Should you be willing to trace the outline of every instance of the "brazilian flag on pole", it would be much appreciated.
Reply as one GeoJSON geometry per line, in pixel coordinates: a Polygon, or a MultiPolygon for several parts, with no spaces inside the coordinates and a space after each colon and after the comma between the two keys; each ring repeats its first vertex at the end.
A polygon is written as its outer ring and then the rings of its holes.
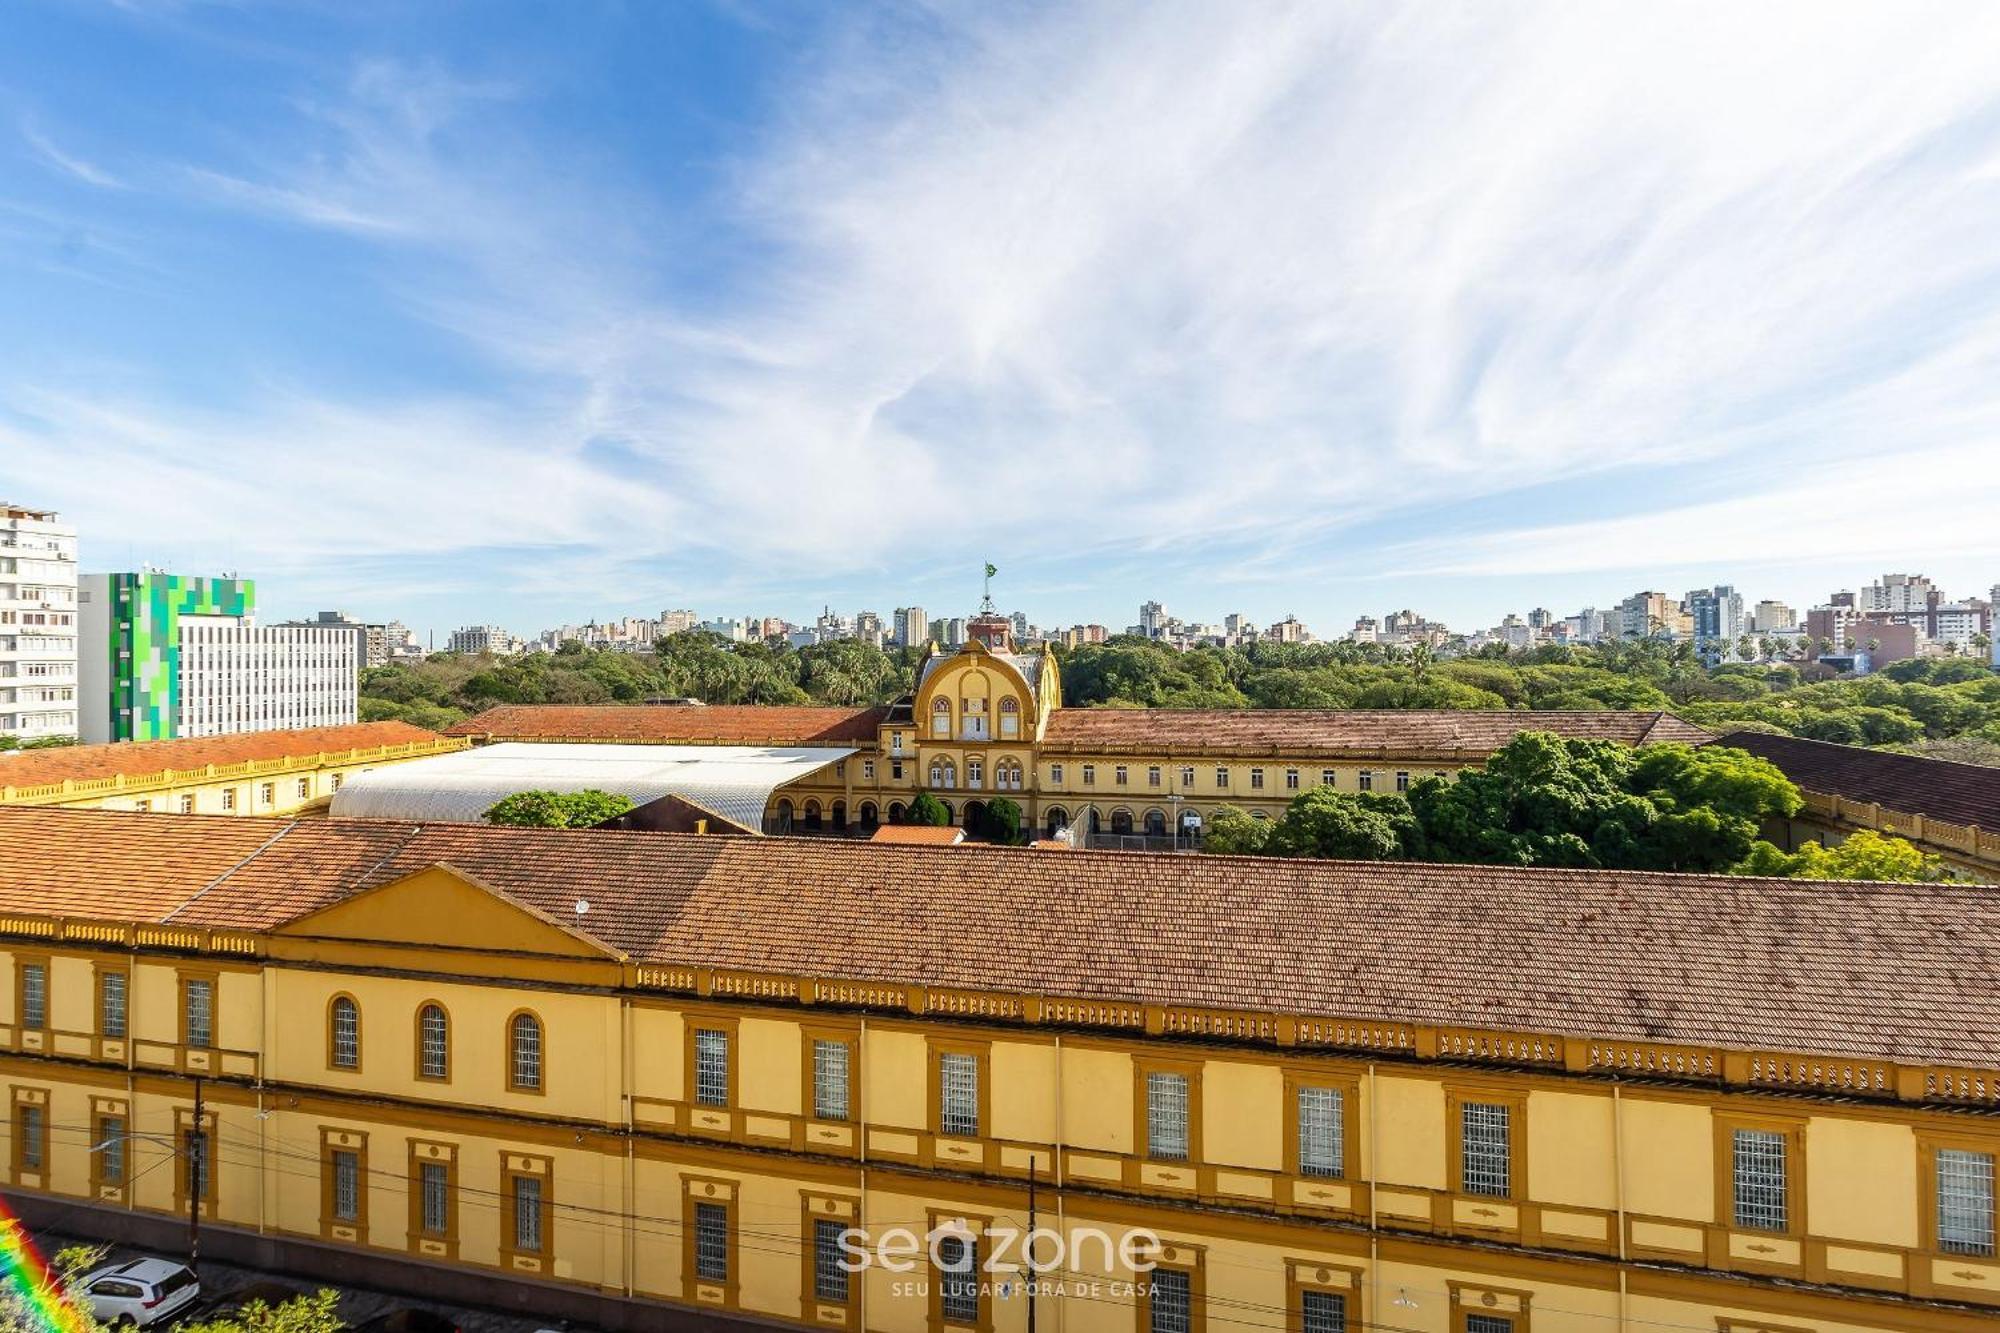
{"type": "Polygon", "coordinates": [[[997,567],[988,562],[985,566],[985,577],[990,578],[997,574],[997,567]]]}

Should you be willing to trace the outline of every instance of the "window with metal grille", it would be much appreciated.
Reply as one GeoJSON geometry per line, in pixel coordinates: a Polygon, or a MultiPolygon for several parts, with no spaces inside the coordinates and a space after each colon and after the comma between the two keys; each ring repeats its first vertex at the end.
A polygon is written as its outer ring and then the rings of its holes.
{"type": "Polygon", "coordinates": [[[1463,1192],[1496,1197],[1507,1197],[1511,1192],[1511,1107],[1501,1104],[1466,1102],[1461,1107],[1461,1179],[1463,1192]]]}
{"type": "Polygon", "coordinates": [[[849,1117],[849,1045],[841,1040],[815,1039],[813,1046],[814,1093],[814,1116],[821,1119],[844,1120],[849,1117]]]}
{"type": "Polygon", "coordinates": [[[350,1222],[358,1220],[360,1196],[360,1173],[358,1155],[352,1151],[336,1150],[332,1153],[332,1215],[337,1221],[350,1222]]]}
{"type": "Polygon", "coordinates": [[[543,1249],[543,1181],[536,1176],[516,1175],[512,1182],[514,1248],[518,1251],[534,1253],[543,1249]]]}
{"type": "Polygon", "coordinates": [[[727,1281],[729,1277],[729,1223],[727,1207],[719,1204],[696,1202],[694,1206],[694,1239],[696,1275],[705,1281],[727,1281]]]}
{"type": "Polygon", "coordinates": [[[445,1012],[438,1005],[427,1005],[420,1011],[419,1022],[420,1076],[428,1078],[442,1079],[448,1077],[448,1022],[445,1012]]]}
{"type": "Polygon", "coordinates": [[[816,1219],[814,1223],[814,1294],[818,1300],[845,1303],[850,1297],[850,1273],[843,1265],[843,1252],[840,1241],[847,1225],[839,1220],[816,1219]]]}
{"type": "Polygon", "coordinates": [[[1374,776],[1372,770],[1363,769],[1358,772],[1358,789],[1362,791],[1372,791],[1374,776]]]}
{"type": "Polygon", "coordinates": [[[45,1158],[45,1121],[43,1108],[35,1105],[23,1105],[18,1108],[19,1163],[23,1171],[41,1171],[45,1158]]]}
{"type": "Polygon", "coordinates": [[[1514,1333],[1514,1322],[1511,1317],[1486,1314],[1467,1313],[1464,1333],[1514,1333]]]}
{"type": "Polygon", "coordinates": [[[1151,1289],[1148,1324],[1149,1333],[1192,1333],[1192,1287],[1190,1274],[1181,1270],[1155,1268],[1150,1276],[1151,1289]]]}
{"type": "Polygon", "coordinates": [[[40,1031],[47,1027],[47,977],[45,965],[40,964],[24,964],[21,969],[21,1027],[40,1031]]]}
{"type": "Polygon", "coordinates": [[[203,979],[191,979],[185,982],[183,995],[185,1039],[186,1046],[203,1050],[211,1047],[213,1038],[213,982],[203,979]]]}
{"type": "Polygon", "coordinates": [[[443,1163],[426,1162],[420,1164],[420,1231],[431,1236],[443,1236],[448,1233],[450,1216],[449,1177],[447,1168],[443,1163]]]}
{"type": "Polygon", "coordinates": [[[198,1198],[207,1198],[213,1147],[213,1135],[191,1128],[185,1136],[181,1155],[187,1166],[186,1176],[189,1193],[198,1198]]]}
{"type": "Polygon", "coordinates": [[[98,1119],[95,1151],[98,1156],[98,1181],[105,1185],[121,1185],[125,1177],[125,1154],[126,1131],[124,1118],[115,1116],[105,1116],[98,1119]]]}
{"type": "Polygon", "coordinates": [[[543,1033],[539,1021],[531,1015],[523,1013],[515,1016],[511,1024],[511,1054],[510,1069],[511,1085],[516,1089],[537,1090],[542,1086],[543,1033]]]}
{"type": "Polygon", "coordinates": [[[1395,776],[1395,790],[1399,792],[1408,792],[1410,785],[1410,773],[1406,771],[1396,771],[1395,776]]]}
{"type": "Polygon", "coordinates": [[[1308,1290],[1301,1293],[1301,1333],[1347,1333],[1345,1296],[1340,1293],[1308,1290]]]}
{"type": "Polygon", "coordinates": [[[1149,787],[1157,788],[1162,786],[1162,770],[1160,766],[1149,766],[1147,772],[1149,787]]]}
{"type": "Polygon", "coordinates": [[[331,1027],[332,1063],[336,1068],[351,1069],[359,1068],[359,1022],[358,1007],[352,999],[343,996],[335,998],[331,1007],[331,1027]]]}
{"type": "Polygon", "coordinates": [[[1179,1161],[1187,1159],[1189,1151],[1188,1082],[1186,1075],[1172,1072],[1148,1072],[1146,1076],[1148,1154],[1155,1159],[1179,1161]]]}
{"type": "Polygon", "coordinates": [[[1250,771],[1250,785],[1252,789],[1263,789],[1265,772],[1261,767],[1253,767],[1250,771]]]}
{"type": "Polygon", "coordinates": [[[109,972],[100,975],[100,1015],[101,1035],[108,1038],[124,1038],[127,1033],[127,976],[121,972],[109,972]]]}
{"type": "Polygon", "coordinates": [[[1733,1197],[1735,1226],[1759,1230],[1784,1231],[1788,1224],[1787,1169],[1787,1137],[1782,1132],[1744,1129],[1733,1131],[1733,1197]]]}
{"type": "Polygon", "coordinates": [[[729,1067],[729,1039],[727,1031],[716,1029],[697,1029],[695,1033],[695,1050],[696,1100],[699,1104],[719,1107],[728,1105],[729,1067]]]}
{"type": "Polygon", "coordinates": [[[1288,768],[1285,773],[1285,785],[1287,790],[1298,790],[1301,784],[1300,771],[1296,768],[1288,768]]]}
{"type": "Polygon", "coordinates": [[[1320,777],[1321,785],[1331,787],[1336,786],[1336,770],[1330,769],[1322,769],[1320,777]]]}
{"type": "Polygon", "coordinates": [[[1344,1175],[1344,1095],[1340,1089],[1319,1087],[1300,1087],[1297,1092],[1299,1170],[1303,1175],[1339,1177],[1344,1175]]]}
{"type": "Polygon", "coordinates": [[[1989,1257],[1995,1254],[1995,1158],[1993,1154],[1960,1150],[1939,1149],[1935,1154],[1938,1246],[1944,1252],[1989,1257]]]}
{"type": "Polygon", "coordinates": [[[979,1133],[979,1070],[977,1056],[968,1053],[947,1052],[940,1054],[940,1132],[948,1135],[975,1136],[979,1133]]]}
{"type": "Polygon", "coordinates": [[[980,1292],[976,1241],[962,1236],[944,1236],[939,1238],[936,1248],[939,1262],[940,1314],[945,1320],[975,1324],[980,1318],[980,1292]]]}

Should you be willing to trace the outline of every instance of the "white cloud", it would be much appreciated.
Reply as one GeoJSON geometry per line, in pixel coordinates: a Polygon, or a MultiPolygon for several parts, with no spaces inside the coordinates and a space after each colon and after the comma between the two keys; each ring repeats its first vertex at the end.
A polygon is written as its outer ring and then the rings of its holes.
{"type": "Polygon", "coordinates": [[[127,186],[120,178],[90,162],[63,150],[33,124],[25,121],[21,126],[21,134],[29,146],[42,160],[84,183],[103,189],[123,189],[127,186]]]}
{"type": "MultiPolygon", "coordinates": [[[[2000,11],[1990,5],[1561,5],[1101,5],[1022,13],[969,5],[863,22],[827,47],[779,121],[741,153],[721,216],[681,217],[602,163],[521,131],[535,90],[467,85],[437,71],[366,65],[343,98],[314,109],[321,136],[282,163],[197,177],[211,197],[381,244],[396,297],[474,341],[530,385],[531,429],[506,406],[267,404],[224,436],[261,449],[270,536],[343,552],[483,546],[504,525],[625,560],[696,551],[725,553],[736,576],[916,566],[971,549],[1062,557],[1137,551],[1196,562],[1209,542],[1243,551],[1246,576],[1358,523],[1566,481],[1556,505],[1470,534],[1346,557],[1375,569],[1576,569],[1610,543],[1635,558],[1694,534],[1748,560],[1831,506],[1859,520],[1854,494],[1893,495],[1870,480],[1921,469],[1973,513],[2000,510],[1991,397],[2000,270],[2000,131],[1990,110],[2000,11]],[[720,292],[682,300],[659,273],[703,241],[706,228],[755,237],[769,258],[724,269],[720,292]],[[394,511],[430,469],[471,485],[465,508],[431,526],[394,511]]],[[[1871,529],[1908,558],[1984,546],[1981,527],[1893,515],[1871,529]]],[[[236,494],[235,466],[197,451],[172,464],[190,490],[236,494]]],[[[166,438],[207,436],[181,419],[166,438]]]]}

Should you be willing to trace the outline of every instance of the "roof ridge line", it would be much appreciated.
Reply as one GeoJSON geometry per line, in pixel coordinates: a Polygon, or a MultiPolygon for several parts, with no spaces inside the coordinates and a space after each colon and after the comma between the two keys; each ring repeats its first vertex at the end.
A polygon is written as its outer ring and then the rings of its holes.
{"type": "Polygon", "coordinates": [[[286,837],[298,827],[301,821],[292,819],[285,822],[278,832],[261,844],[247,855],[234,863],[161,918],[160,925],[168,924],[210,892],[286,837]]]}

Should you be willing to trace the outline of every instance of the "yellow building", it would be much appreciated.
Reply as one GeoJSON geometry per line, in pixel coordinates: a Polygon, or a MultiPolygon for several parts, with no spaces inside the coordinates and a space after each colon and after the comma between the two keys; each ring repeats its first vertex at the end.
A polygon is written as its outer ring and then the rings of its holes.
{"type": "Polygon", "coordinates": [[[98,744],[0,753],[0,805],[111,809],[175,813],[281,816],[324,807],[345,781],[372,768],[464,749],[470,743],[398,721],[151,741],[98,744]]]}
{"type": "Polygon", "coordinates": [[[1611,711],[1203,710],[1064,707],[1056,658],[1010,652],[1006,619],[973,620],[974,638],[961,650],[926,657],[913,695],[885,707],[858,709],[738,706],[500,706],[454,726],[450,734],[486,741],[762,744],[853,747],[856,753],[776,792],[766,812],[767,830],[794,833],[842,832],[898,822],[918,792],[928,791],[946,804],[955,823],[977,828],[985,803],[1002,796],[1021,806],[1025,826],[1048,835],[1075,824],[1133,847],[1186,846],[1219,806],[1231,805],[1271,818],[1301,792],[1323,784],[1347,791],[1401,791],[1422,776],[1479,764],[1523,729],[1628,743],[1707,740],[1708,734],[1668,713],[1611,711]]]}
{"type": "Polygon", "coordinates": [[[202,1211],[204,1253],[624,1328],[708,1327],[694,1315],[731,1313],[751,1326],[975,1333],[1037,1329],[1473,1333],[1969,1333],[2000,1320],[1993,1172],[2000,1141],[2000,1015],[1987,941],[2000,933],[2000,901],[1975,887],[1829,884],[1597,872],[1093,854],[314,819],[272,823],[99,811],[0,809],[0,1061],[7,1071],[9,1200],[26,1217],[177,1248],[190,1202],[202,1211]],[[891,1264],[931,1234],[951,1271],[842,1266],[854,1245],[891,1264]],[[1042,1291],[1019,1291],[1032,1176],[1042,1291]]]}

